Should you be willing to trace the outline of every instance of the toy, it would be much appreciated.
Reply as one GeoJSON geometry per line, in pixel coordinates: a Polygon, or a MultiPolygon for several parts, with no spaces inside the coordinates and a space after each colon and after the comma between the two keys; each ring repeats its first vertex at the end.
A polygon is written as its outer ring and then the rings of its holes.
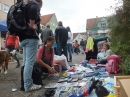
{"type": "Polygon", "coordinates": [[[88,96],[88,91],[86,89],[83,94],[85,95],[83,96],[88,96]]]}

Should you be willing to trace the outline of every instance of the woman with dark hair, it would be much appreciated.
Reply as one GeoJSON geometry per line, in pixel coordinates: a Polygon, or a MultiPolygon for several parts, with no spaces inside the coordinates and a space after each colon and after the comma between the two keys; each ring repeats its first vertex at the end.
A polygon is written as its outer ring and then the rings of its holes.
{"type": "Polygon", "coordinates": [[[36,62],[41,65],[41,72],[52,73],[56,73],[56,71],[53,66],[54,58],[54,51],[52,47],[53,47],[55,41],[54,37],[50,36],[46,39],[46,43],[45,41],[44,46],[40,46],[37,53],[36,62]]]}
{"type": "Polygon", "coordinates": [[[67,47],[67,52],[68,50],[67,57],[69,52],[69,57],[66,58],[68,58],[68,62],[72,62],[72,34],[70,28],[70,27],[65,28],[68,30],[68,34],[67,47]]]}

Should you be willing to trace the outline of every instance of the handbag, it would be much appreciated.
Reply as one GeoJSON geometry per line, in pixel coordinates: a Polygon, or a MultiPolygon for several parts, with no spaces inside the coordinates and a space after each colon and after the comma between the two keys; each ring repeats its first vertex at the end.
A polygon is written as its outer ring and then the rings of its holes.
{"type": "Polygon", "coordinates": [[[92,84],[89,90],[89,95],[91,93],[94,88],[95,90],[95,94],[96,92],[97,97],[101,97],[108,96],[109,95],[109,91],[101,84],[103,84],[102,81],[98,80],[100,79],[96,80],[95,80],[94,76],[91,80],[92,84]]]}

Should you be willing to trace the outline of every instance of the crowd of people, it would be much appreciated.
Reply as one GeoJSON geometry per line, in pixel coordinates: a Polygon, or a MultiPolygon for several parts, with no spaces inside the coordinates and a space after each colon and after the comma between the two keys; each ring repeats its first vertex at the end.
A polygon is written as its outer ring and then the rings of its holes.
{"type": "MultiPolygon", "coordinates": [[[[98,49],[96,41],[91,37],[90,36],[85,44],[85,41],[83,39],[80,41],[80,45],[77,40],[73,43],[72,42],[72,35],[71,30],[69,26],[65,28],[63,25],[62,21],[60,21],[58,22],[58,26],[55,30],[55,36],[53,33],[51,29],[49,24],[47,24],[46,29],[43,30],[40,37],[42,41],[42,44],[39,45],[39,36],[38,36],[40,32],[40,10],[42,6],[42,0],[27,0],[27,3],[29,3],[26,8],[26,21],[28,24],[28,30],[18,37],[19,36],[14,36],[7,32],[6,37],[6,51],[9,53],[14,50],[16,51],[14,52],[18,51],[19,43],[23,50],[23,62],[21,72],[21,90],[28,91],[36,90],[41,88],[43,84],[42,83],[40,84],[34,81],[35,79],[33,72],[34,68],[34,66],[37,66],[39,69],[40,74],[39,72],[40,77],[39,80],[43,80],[41,78],[43,72],[50,73],[52,74],[57,72],[54,67],[54,54],[61,56],[63,54],[65,55],[68,62],[72,62],[72,53],[74,52],[77,54],[81,52],[83,55],[85,52],[86,56],[86,60],[94,59],[99,59],[98,60],[99,63],[104,64],[107,62],[107,58],[112,54],[112,51],[110,49],[108,44],[103,44],[103,56],[100,56],[100,53],[99,56],[98,53],[98,49]],[[97,57],[97,56],[98,55],[98,58],[97,57]]],[[[20,67],[21,65],[19,59],[16,55],[16,53],[14,53],[13,56],[16,61],[17,61],[17,65],[16,68],[20,67]]]]}

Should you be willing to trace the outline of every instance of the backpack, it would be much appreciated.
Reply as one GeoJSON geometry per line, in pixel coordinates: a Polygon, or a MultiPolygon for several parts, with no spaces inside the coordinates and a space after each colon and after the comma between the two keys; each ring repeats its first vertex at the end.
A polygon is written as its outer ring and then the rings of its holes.
{"type": "Polygon", "coordinates": [[[119,68],[121,64],[121,60],[119,56],[115,55],[112,55],[108,57],[108,63],[106,65],[106,69],[109,74],[112,73],[116,74],[121,70],[119,68]]]}
{"type": "Polygon", "coordinates": [[[20,1],[11,6],[11,8],[10,8],[8,13],[7,16],[7,26],[8,30],[12,36],[13,35],[20,36],[22,33],[26,31],[27,27],[26,21],[25,18],[25,9],[27,4],[24,3],[23,0],[20,0],[20,1]]]}

